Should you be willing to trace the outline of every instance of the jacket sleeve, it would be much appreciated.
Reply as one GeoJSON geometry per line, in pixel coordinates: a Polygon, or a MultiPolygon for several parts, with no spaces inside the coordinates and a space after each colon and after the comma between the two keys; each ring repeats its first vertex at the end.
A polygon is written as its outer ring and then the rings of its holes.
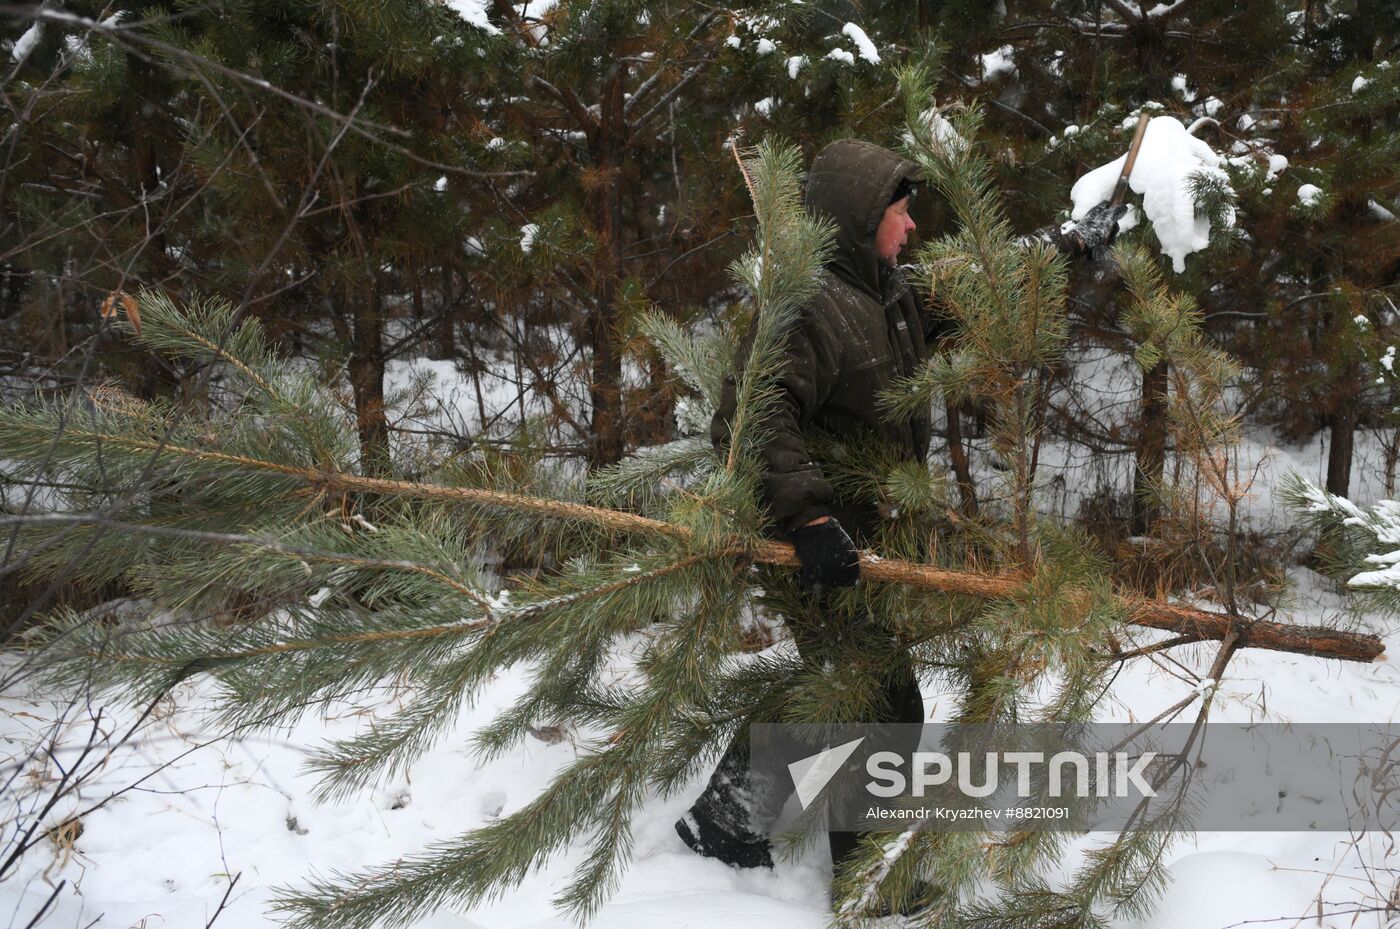
{"type": "MultiPolygon", "coordinates": [[[[817,463],[810,457],[801,433],[826,402],[840,373],[839,342],[830,328],[816,324],[809,309],[789,332],[785,341],[783,374],[777,380],[778,398],[759,426],[759,450],[765,464],[762,485],[763,500],[780,533],[785,536],[813,519],[829,514],[835,495],[817,463]]],[[[720,402],[711,424],[711,437],[717,448],[729,446],[730,426],[736,411],[736,376],[731,374],[725,381],[720,402]]],[[[749,338],[741,345],[735,367],[748,355],[749,338]]]]}

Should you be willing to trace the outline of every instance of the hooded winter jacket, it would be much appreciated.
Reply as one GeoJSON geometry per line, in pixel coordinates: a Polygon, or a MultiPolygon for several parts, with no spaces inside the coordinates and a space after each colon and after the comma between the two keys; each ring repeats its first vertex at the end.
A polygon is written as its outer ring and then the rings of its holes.
{"type": "MultiPolygon", "coordinates": [[[[805,201],[809,212],[830,217],[837,226],[835,249],[821,273],[820,290],[802,311],[786,338],[786,364],[779,382],[783,399],[767,422],[763,495],[780,537],[823,515],[836,516],[857,541],[869,535],[879,517],[871,506],[841,499],[823,474],[823,464],[809,449],[811,435],[818,430],[842,442],[881,441],[912,461],[926,458],[931,429],[927,417],[898,421],[885,418],[877,407],[878,396],[924,361],[943,324],[926,313],[898,268],[881,261],[875,249],[875,232],[900,180],[918,181],[917,165],[871,143],[848,139],[829,144],[814,160],[807,181],[805,201]]],[[[711,426],[712,441],[725,446],[736,405],[733,377],[728,379],[711,426]]]]}

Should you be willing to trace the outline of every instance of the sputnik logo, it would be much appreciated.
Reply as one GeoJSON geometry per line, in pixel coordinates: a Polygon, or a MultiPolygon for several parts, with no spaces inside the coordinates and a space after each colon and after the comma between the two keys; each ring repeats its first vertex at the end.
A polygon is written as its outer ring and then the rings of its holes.
{"type": "Polygon", "coordinates": [[[801,759],[788,765],[799,801],[805,810],[866,737],[862,737],[801,759]]]}

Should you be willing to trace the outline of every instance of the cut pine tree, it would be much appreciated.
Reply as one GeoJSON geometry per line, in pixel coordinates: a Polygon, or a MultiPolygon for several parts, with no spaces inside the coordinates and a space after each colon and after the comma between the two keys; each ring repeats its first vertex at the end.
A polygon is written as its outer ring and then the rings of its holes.
{"type": "MultiPolygon", "coordinates": [[[[147,446],[154,453],[277,473],[302,480],[317,488],[342,492],[380,494],[512,510],[585,523],[610,530],[688,539],[692,530],[674,524],[618,510],[499,491],[394,480],[291,466],[208,450],[167,445],[112,435],[91,438],[115,444],[147,446]]],[[[1350,661],[1373,662],[1384,659],[1385,647],[1379,636],[1319,626],[1307,626],[1252,619],[1139,597],[1126,596],[1122,599],[1135,625],[1173,632],[1193,640],[1221,640],[1235,632],[1239,648],[1256,648],[1350,661]]],[[[862,555],[862,577],[871,581],[906,584],[953,594],[987,598],[1016,598],[1026,588],[1026,577],[950,570],[868,554],[862,555]]],[[[759,563],[796,567],[798,561],[792,545],[776,541],[748,544],[738,539],[732,555],[759,563]]]]}

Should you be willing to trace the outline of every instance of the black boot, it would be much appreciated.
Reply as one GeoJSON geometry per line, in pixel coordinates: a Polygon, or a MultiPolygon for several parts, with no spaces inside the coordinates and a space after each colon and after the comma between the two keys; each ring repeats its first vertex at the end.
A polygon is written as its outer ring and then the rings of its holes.
{"type": "Polygon", "coordinates": [[[735,739],[713,773],[705,790],[675,827],[682,840],[696,853],[741,868],[773,868],[771,844],[764,834],[781,809],[784,792],[772,779],[750,771],[748,736],[744,734],[735,739]]]}
{"type": "Polygon", "coordinates": [[[714,828],[707,820],[695,816],[693,812],[687,814],[675,823],[675,829],[687,846],[693,851],[705,857],[711,857],[737,868],[773,868],[770,842],[765,838],[753,834],[737,835],[714,828]]]}

